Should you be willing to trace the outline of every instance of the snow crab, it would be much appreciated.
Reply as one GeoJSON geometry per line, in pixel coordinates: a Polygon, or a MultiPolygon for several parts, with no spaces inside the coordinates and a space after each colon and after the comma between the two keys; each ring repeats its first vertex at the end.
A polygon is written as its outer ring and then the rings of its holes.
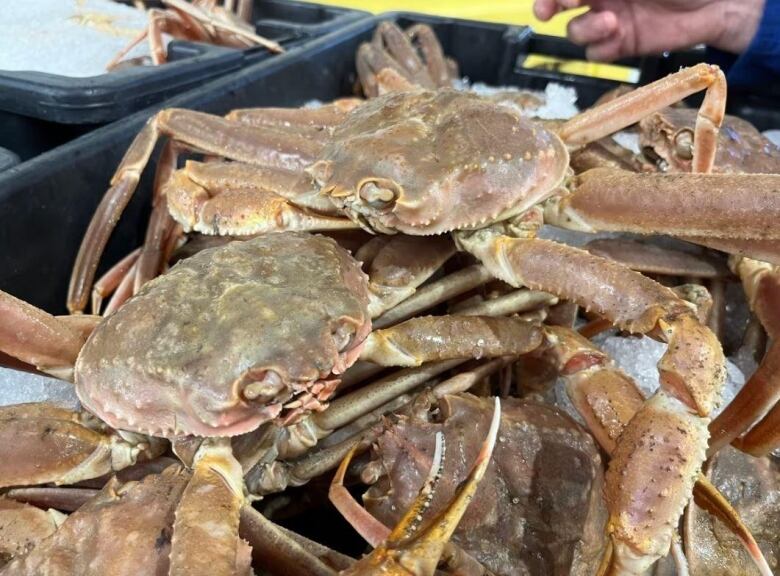
{"type": "Polygon", "coordinates": [[[154,65],[163,64],[168,60],[162,34],[169,34],[180,39],[210,43],[243,49],[255,46],[261,46],[274,53],[284,52],[283,48],[276,42],[257,35],[251,21],[252,1],[244,0],[226,0],[222,6],[218,0],[161,0],[166,9],[153,8],[148,10],[149,27],[131,41],[128,45],[117,54],[107,66],[107,71],[117,67],[128,52],[145,39],[149,41],[151,58],[154,65]]]}
{"type": "MultiPolygon", "coordinates": [[[[448,89],[427,90],[415,88],[389,93],[359,105],[339,103],[315,110],[262,109],[232,112],[226,119],[186,110],[165,110],[151,119],[127,152],[87,232],[74,269],[69,300],[70,310],[83,310],[102,249],[160,135],[172,137],[159,166],[154,216],[142,254],[151,255],[138,267],[158,274],[174,220],[184,229],[210,234],[248,235],[286,229],[313,230],[360,227],[382,234],[434,235],[452,232],[458,247],[474,255],[489,275],[513,286],[543,290],[586,307],[622,329],[656,338],[670,345],[659,366],[663,386],[654,398],[637,407],[638,412],[616,442],[607,482],[616,564],[626,572],[639,571],[667,552],[675,522],[687,502],[705,456],[708,415],[718,400],[724,372],[722,351],[716,338],[674,292],[620,265],[572,248],[534,238],[540,222],[589,231],[597,229],[759,241],[777,241],[778,175],[710,175],[725,102],[726,81],[717,67],[700,64],[592,109],[559,126],[542,125],[481,97],[448,89]],[[597,140],[703,88],[707,91],[695,123],[691,175],[636,174],[600,168],[570,178],[569,150],[597,140]],[[188,165],[176,171],[176,155],[185,148],[233,161],[188,165]],[[649,473],[658,478],[663,506],[635,499],[649,473]],[[676,466],[661,464],[671,456],[676,466]]],[[[577,374],[591,363],[579,355],[577,365],[562,367],[577,374]]],[[[404,355],[404,346],[395,343],[395,363],[404,355]]],[[[586,410],[594,411],[591,398],[581,396],[586,410]]],[[[136,273],[135,284],[143,284],[144,275],[136,273]]]]}
{"type": "MultiPolygon", "coordinates": [[[[494,574],[593,574],[598,567],[606,542],[603,536],[607,515],[601,492],[603,488],[602,462],[592,438],[566,416],[551,406],[510,398],[502,402],[502,430],[492,461],[471,506],[452,539],[494,574]]],[[[372,460],[363,469],[361,476],[373,484],[362,497],[366,510],[384,525],[394,525],[423,483],[434,452],[435,432],[443,433],[448,451],[442,479],[425,515],[434,515],[444,507],[468,472],[466,465],[478,450],[476,439],[481,437],[490,420],[492,406],[488,399],[467,394],[447,395],[437,400],[428,395],[422,395],[408,414],[399,416],[397,422],[385,423],[372,451],[372,460]]],[[[348,516],[368,538],[376,538],[350,506],[345,506],[348,516]]],[[[340,503],[341,493],[337,491],[335,498],[340,503]]]]}

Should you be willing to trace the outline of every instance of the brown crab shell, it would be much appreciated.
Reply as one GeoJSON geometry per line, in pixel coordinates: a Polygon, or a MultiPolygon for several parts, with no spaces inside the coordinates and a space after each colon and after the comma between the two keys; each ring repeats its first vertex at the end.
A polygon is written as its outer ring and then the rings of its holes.
{"type": "MultiPolygon", "coordinates": [[[[606,507],[603,497],[603,465],[592,437],[556,407],[506,397],[501,401],[502,415],[498,438],[490,464],[470,505],[452,539],[496,575],[547,574],[594,574],[605,544],[606,507]]],[[[404,417],[386,429],[375,445],[373,461],[368,470],[380,470],[380,477],[362,498],[369,512],[387,526],[394,526],[416,496],[430,470],[436,432],[441,431],[445,438],[444,469],[430,506],[424,515],[423,525],[443,509],[466,477],[489,427],[493,405],[491,399],[461,394],[445,397],[429,408],[422,406],[410,417],[404,417]]]]}
{"type": "Polygon", "coordinates": [[[139,293],[98,326],[86,343],[75,366],[76,391],[83,405],[113,427],[159,436],[231,436],[250,431],[266,421],[287,414],[318,407],[334,389],[335,377],[355,360],[370,329],[367,279],[356,261],[332,239],[301,233],[279,233],[205,250],[177,264],[169,272],[145,285],[139,293]],[[259,383],[261,395],[246,393],[251,384],[259,383]]]}
{"type": "Polygon", "coordinates": [[[114,478],[93,498],[75,512],[49,537],[41,541],[27,554],[16,558],[0,570],[1,576],[68,576],[77,574],[83,576],[157,576],[168,573],[171,534],[176,506],[189,478],[189,474],[180,466],[174,465],[159,474],[150,475],[142,481],[123,484],[114,478]]]}
{"type": "Polygon", "coordinates": [[[562,182],[568,170],[569,155],[563,141],[540,124],[523,117],[517,110],[474,94],[448,89],[434,91],[421,90],[391,93],[372,100],[353,111],[337,129],[317,162],[309,170],[324,192],[352,218],[367,227],[382,232],[398,231],[414,235],[428,235],[475,227],[520,213],[552,194],[562,182]]]}
{"type": "MultiPolygon", "coordinates": [[[[726,115],[719,131],[713,173],[760,173],[767,174],[780,172],[780,148],[763,135],[750,123],[740,118],[726,115]]],[[[697,117],[698,110],[685,108],[668,108],[644,118],[640,123],[640,145],[653,151],[657,156],[666,161],[669,172],[691,172],[692,158],[680,156],[676,150],[675,139],[683,132],[689,133],[691,143],[697,117]]]]}

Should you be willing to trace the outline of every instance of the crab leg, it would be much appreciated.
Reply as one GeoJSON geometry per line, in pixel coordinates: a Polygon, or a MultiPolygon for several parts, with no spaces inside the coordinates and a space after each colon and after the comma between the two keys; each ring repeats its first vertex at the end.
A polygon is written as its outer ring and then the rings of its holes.
{"type": "Polygon", "coordinates": [[[721,260],[702,255],[696,255],[678,250],[667,248],[663,248],[657,245],[624,239],[598,239],[587,244],[586,249],[593,254],[620,262],[632,269],[648,274],[655,274],[675,276],[687,275],[696,278],[704,278],[709,279],[730,277],[730,271],[721,260]]]}
{"type": "Polygon", "coordinates": [[[369,312],[372,317],[377,317],[413,295],[418,287],[434,274],[456,251],[454,244],[449,236],[425,237],[421,243],[420,238],[403,235],[396,235],[383,245],[374,256],[368,269],[370,297],[369,312]]]}
{"type": "Polygon", "coordinates": [[[780,240],[774,239],[766,240],[756,239],[748,240],[740,238],[713,238],[680,236],[681,239],[691,242],[730,254],[747,257],[778,265],[780,265],[780,240]]]}
{"type": "Polygon", "coordinates": [[[725,114],[726,94],[726,82],[724,73],[716,66],[702,63],[685,69],[590,109],[566,122],[559,131],[560,136],[569,146],[581,146],[619,131],[637,122],[651,113],[661,110],[695,93],[706,89],[704,100],[699,110],[695,126],[692,171],[704,173],[711,171],[715,156],[718,132],[725,114]]]}
{"type": "Polygon", "coordinates": [[[156,457],[164,450],[165,442],[157,439],[148,439],[132,434],[121,435],[104,429],[86,413],[79,413],[42,403],[0,407],[0,488],[19,485],[51,483],[60,484],[70,484],[84,480],[99,477],[135,464],[138,460],[156,457]]]}
{"type": "Polygon", "coordinates": [[[299,207],[310,209],[316,212],[333,216],[338,215],[333,203],[319,194],[314,184],[309,177],[296,171],[255,165],[239,162],[215,162],[205,163],[188,160],[179,174],[183,174],[195,184],[208,192],[211,198],[226,190],[233,190],[250,192],[259,190],[272,192],[293,202],[299,207]]]}
{"type": "MultiPolygon", "coordinates": [[[[306,574],[312,576],[336,576],[337,572],[308,550],[302,544],[251,507],[247,505],[241,509],[240,524],[240,535],[248,541],[251,546],[253,555],[258,565],[274,574],[306,574]]],[[[338,556],[343,563],[347,557],[338,556]]]]}
{"type": "Polygon", "coordinates": [[[190,179],[185,171],[177,171],[166,186],[167,208],[164,212],[172,215],[174,220],[182,225],[185,231],[193,230],[210,235],[245,236],[278,231],[318,231],[355,229],[360,227],[348,219],[319,214],[300,207],[274,192],[262,189],[224,189],[214,196],[190,179]]]}
{"type": "Polygon", "coordinates": [[[530,352],[541,344],[542,334],[539,326],[520,319],[504,317],[450,316],[438,317],[430,316],[411,319],[393,327],[372,332],[365,341],[361,356],[362,360],[388,366],[418,366],[425,362],[458,358],[491,358],[503,356],[514,356],[530,352]]]}
{"type": "Polygon", "coordinates": [[[749,305],[758,318],[773,342],[767,351],[761,364],[732,402],[710,425],[711,438],[709,454],[713,454],[742,434],[747,428],[756,423],[747,434],[736,442],[737,447],[756,456],[764,455],[774,449],[780,441],[777,423],[780,418],[780,312],[780,269],[769,264],[745,258],[733,260],[732,267],[741,277],[749,305]]]}
{"type": "Polygon", "coordinates": [[[410,27],[406,30],[406,34],[409,38],[412,45],[417,45],[422,55],[429,74],[435,86],[442,87],[449,86],[452,78],[448,63],[443,52],[441,45],[431,27],[425,24],[417,24],[410,27]]]}
{"type": "Polygon", "coordinates": [[[571,247],[544,240],[509,238],[487,229],[470,234],[458,234],[460,245],[480,259],[494,276],[512,285],[546,290],[594,311],[622,329],[651,336],[667,343],[668,348],[658,365],[662,385],[654,397],[643,403],[617,443],[607,476],[608,503],[612,517],[611,527],[616,563],[624,573],[641,572],[667,553],[675,525],[691,495],[695,478],[704,460],[707,440],[707,416],[718,401],[725,373],[723,352],[715,336],[697,321],[692,310],[670,290],[623,266],[571,247]],[[647,477],[655,477],[659,491],[650,500],[644,497],[647,477]],[[675,466],[670,466],[664,458],[674,458],[675,466]],[[670,430],[667,436],[659,435],[658,430],[670,430]],[[650,502],[663,499],[663,507],[650,502]]]}
{"type": "Polygon", "coordinates": [[[233,457],[229,439],[208,439],[199,447],[193,466],[193,476],[184,491],[176,511],[170,557],[169,576],[196,576],[200,575],[219,576],[248,575],[250,571],[250,552],[246,544],[239,537],[239,513],[244,504],[243,476],[240,464],[233,457]]]}
{"type": "Polygon", "coordinates": [[[356,56],[355,66],[365,95],[370,98],[378,96],[380,93],[378,75],[387,70],[392,70],[394,74],[401,78],[406,79],[405,71],[402,69],[401,65],[396,62],[381,48],[369,43],[364,43],[359,46],[356,56]]]}
{"type": "Polygon", "coordinates": [[[290,108],[260,108],[238,109],[232,111],[224,117],[229,120],[256,127],[291,128],[315,129],[321,131],[338,126],[346,117],[348,113],[361,105],[364,101],[357,98],[343,98],[317,108],[306,109],[290,108]]]}
{"type": "Polygon", "coordinates": [[[571,229],[592,232],[603,230],[642,233],[661,233],[676,236],[703,236],[729,239],[780,240],[780,229],[776,226],[780,213],[780,175],[750,174],[638,174],[605,168],[591,170],[574,178],[573,193],[550,200],[545,207],[545,222],[571,229]]]}
{"type": "Polygon", "coordinates": [[[205,10],[195,5],[182,0],[164,0],[165,4],[175,10],[175,14],[185,21],[189,22],[190,26],[204,31],[207,39],[213,39],[219,44],[241,48],[259,45],[275,53],[285,52],[283,48],[276,42],[255,34],[253,28],[245,25],[239,20],[230,21],[226,18],[217,18],[205,10]]]}
{"type": "Polygon", "coordinates": [[[7,354],[45,371],[65,376],[72,368],[87,336],[83,332],[37,308],[0,290],[0,316],[4,319],[0,324],[0,350],[7,354]]]}
{"type": "MultiPolygon", "coordinates": [[[[621,441],[621,437],[643,405],[645,399],[632,379],[614,367],[608,357],[578,333],[565,328],[546,327],[546,343],[540,351],[552,359],[565,379],[568,396],[598,442],[611,456],[621,441]]],[[[718,517],[739,539],[763,574],[771,574],[765,559],[755,540],[737,512],[703,474],[698,473],[693,491],[696,503],[718,517]]],[[[681,453],[675,450],[675,441],[696,442],[687,432],[675,440],[666,429],[674,426],[676,434],[691,429],[675,422],[666,415],[660,414],[653,450],[673,453],[670,459],[679,458],[681,453]],[[669,444],[665,446],[656,439],[662,435],[669,444]]],[[[657,498],[654,504],[645,491],[641,505],[651,505],[657,510],[650,515],[651,521],[641,528],[648,530],[647,539],[653,538],[665,515],[673,516],[676,512],[672,498],[657,498]]],[[[657,488],[668,496],[688,480],[678,475],[676,488],[667,483],[657,488]]],[[[608,492],[608,505],[613,515],[625,507],[616,503],[615,494],[608,492]]],[[[656,484],[657,475],[652,475],[651,484],[656,484]]],[[[613,516],[610,526],[616,523],[613,516]]],[[[668,538],[674,538],[673,532],[668,538]]]]}
{"type": "Polygon", "coordinates": [[[387,22],[381,22],[376,28],[372,42],[375,47],[386,52],[393,61],[397,63],[399,67],[398,71],[420,87],[432,89],[436,87],[427,68],[417,52],[410,39],[395,23],[387,22]]]}
{"type": "Polygon", "coordinates": [[[10,489],[4,494],[7,498],[39,507],[52,508],[61,511],[74,512],[92,498],[96,496],[100,490],[88,488],[54,487],[35,486],[31,487],[10,489]]]}
{"type": "Polygon", "coordinates": [[[179,155],[184,151],[184,147],[174,140],[169,140],[165,144],[158,160],[153,187],[152,212],[136,269],[133,289],[133,293],[137,293],[141,286],[161,273],[165,265],[164,256],[165,247],[176,224],[169,214],[166,204],[164,193],[164,187],[178,166],[179,155]]]}
{"type": "Polygon", "coordinates": [[[142,249],[138,247],[118,262],[95,283],[92,292],[92,309],[94,314],[100,314],[100,309],[104,299],[116,290],[124,278],[130,271],[133,267],[142,249]]]}
{"type": "Polygon", "coordinates": [[[464,316],[502,316],[527,312],[532,312],[540,310],[547,306],[557,305],[558,299],[550,294],[545,292],[522,289],[495,298],[476,303],[453,308],[451,313],[464,316]]]}
{"type": "Polygon", "coordinates": [[[104,309],[103,316],[107,316],[113,313],[133,295],[133,291],[138,265],[138,260],[130,267],[128,272],[122,280],[104,309]]]}
{"type": "Polygon", "coordinates": [[[428,309],[449,299],[469,291],[492,279],[490,272],[484,267],[480,265],[475,265],[460,270],[429,284],[418,290],[415,294],[383,314],[373,321],[373,328],[385,328],[410,318],[422,311],[428,309]]]}
{"type": "Polygon", "coordinates": [[[181,143],[207,154],[218,155],[234,160],[293,170],[301,170],[312,163],[322,145],[307,139],[271,129],[260,131],[214,116],[189,110],[166,109],[152,117],[130,146],[111,181],[111,186],[104,196],[93,217],[82,241],[72,274],[67,301],[70,312],[80,312],[86,307],[89,293],[100,258],[111,233],[137,186],[142,172],[150,157],[160,136],[167,135],[181,143]]]}

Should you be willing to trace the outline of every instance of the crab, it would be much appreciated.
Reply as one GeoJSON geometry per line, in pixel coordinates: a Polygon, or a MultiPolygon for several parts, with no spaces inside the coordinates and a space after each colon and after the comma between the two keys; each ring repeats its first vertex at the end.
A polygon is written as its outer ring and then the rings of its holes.
{"type": "Polygon", "coordinates": [[[244,164],[259,165],[250,183],[245,177],[204,179],[193,177],[195,162],[175,172],[174,153],[162,165],[156,208],[165,202],[172,217],[185,229],[204,233],[248,235],[290,228],[316,229],[315,219],[322,218],[331,229],[336,221],[382,233],[402,233],[419,236],[452,232],[460,248],[474,255],[490,275],[514,286],[541,289],[589,308],[619,327],[667,342],[670,348],[659,364],[663,386],[654,399],[646,402],[618,442],[607,479],[608,492],[627,495],[609,503],[617,564],[627,571],[638,570],[665,554],[671,540],[671,529],[689,497],[705,452],[707,417],[718,400],[724,372],[722,352],[716,338],[676,294],[627,269],[581,251],[533,237],[541,221],[589,232],[598,229],[760,241],[779,239],[774,223],[780,211],[776,175],[712,175],[717,138],[725,103],[726,81],[718,68],[703,63],[596,107],[558,126],[542,125],[491,101],[445,88],[434,90],[414,88],[382,95],[347,112],[335,105],[314,112],[260,109],[220,118],[186,110],[166,110],[152,118],[130,147],[85,236],[75,267],[69,301],[70,310],[82,310],[104,245],[160,135],[172,136],[176,151],[187,148],[234,161],[223,169],[251,172],[244,164]],[[691,175],[639,174],[599,168],[569,179],[568,151],[604,137],[703,88],[707,91],[696,121],[691,175]],[[681,457],[686,474],[670,469],[659,480],[671,495],[669,517],[658,515],[653,507],[628,511],[633,492],[667,454],[647,443],[668,426],[680,426],[691,434],[681,457]],[[333,203],[326,213],[316,212],[326,198],[333,203]],[[731,209],[738,202],[745,210],[731,209]]]}
{"type": "MultiPolygon", "coordinates": [[[[603,482],[602,462],[592,438],[567,417],[552,407],[508,397],[502,404],[502,432],[490,466],[469,510],[452,539],[494,574],[590,574],[596,571],[606,544],[603,534],[607,516],[601,493],[603,482]]],[[[397,422],[386,421],[372,451],[373,460],[363,468],[361,476],[372,484],[362,498],[367,511],[384,525],[394,525],[424,481],[433,453],[435,432],[442,432],[448,449],[443,478],[425,516],[436,515],[469,471],[464,467],[478,449],[475,440],[487,426],[492,408],[490,400],[466,394],[444,395],[439,401],[423,394],[407,415],[399,416],[397,422]]],[[[359,515],[348,512],[353,519],[359,515]]]]}
{"type": "MultiPolygon", "coordinates": [[[[98,477],[160,453],[153,438],[170,438],[175,452],[194,470],[177,504],[171,555],[171,573],[215,569],[209,551],[221,555],[226,575],[242,547],[237,537],[239,515],[246,502],[244,472],[227,438],[255,430],[264,424],[292,425],[314,411],[323,410],[341,375],[360,355],[386,365],[415,366],[430,361],[446,361],[452,366],[475,354],[492,356],[517,355],[538,346],[541,336],[538,326],[516,318],[462,317],[422,318],[370,333],[368,282],[358,263],[332,239],[301,233],[280,233],[206,250],[180,262],[171,271],[147,284],[108,318],[80,317],[66,320],[55,318],[2,292],[0,302],[7,319],[0,340],[2,351],[61,377],[72,374],[82,405],[99,419],[46,406],[26,405],[5,409],[2,431],[26,442],[4,442],[7,453],[0,474],[2,486],[49,482],[70,483],[98,477]],[[443,347],[426,336],[432,331],[452,334],[451,345],[443,347]],[[222,526],[213,542],[196,527],[205,523],[222,526]],[[474,337],[462,338],[464,328],[474,337]]],[[[47,549],[36,548],[37,563],[47,549]]]]}
{"type": "Polygon", "coordinates": [[[403,31],[393,22],[381,22],[377,27],[371,42],[361,44],[356,55],[356,67],[364,94],[368,97],[374,97],[380,95],[380,87],[375,76],[384,69],[390,68],[410,82],[425,88],[450,87],[459,76],[457,62],[445,56],[441,46],[434,32],[428,25],[420,24],[414,25],[403,31]]]}
{"type": "Polygon", "coordinates": [[[181,39],[210,43],[243,49],[255,46],[261,46],[273,53],[281,53],[285,50],[276,42],[256,34],[251,22],[252,0],[239,0],[236,7],[236,0],[225,0],[224,6],[220,6],[218,0],[161,0],[166,9],[148,9],[149,26],[119,52],[105,68],[109,71],[117,67],[128,52],[148,37],[153,65],[163,64],[168,60],[162,35],[165,33],[181,39]]]}
{"type": "MultiPolygon", "coordinates": [[[[691,165],[696,117],[696,111],[689,108],[667,108],[642,119],[639,124],[640,136],[640,145],[645,155],[655,160],[660,170],[674,172],[689,172],[691,165]]],[[[719,173],[780,173],[780,148],[765,137],[750,123],[737,117],[726,115],[718,137],[717,152],[712,171],[719,173]]]]}

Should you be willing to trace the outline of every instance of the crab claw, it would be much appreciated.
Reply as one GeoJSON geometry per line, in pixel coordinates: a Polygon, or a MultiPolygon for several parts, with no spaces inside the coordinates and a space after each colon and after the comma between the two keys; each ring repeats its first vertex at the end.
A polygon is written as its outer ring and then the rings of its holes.
{"type": "Polygon", "coordinates": [[[429,506],[437,483],[441,475],[444,449],[443,434],[437,433],[433,463],[428,478],[410,508],[390,534],[385,542],[343,574],[354,575],[392,574],[422,576],[433,575],[448,542],[468,507],[489,464],[497,437],[501,415],[499,398],[495,398],[495,406],[488,435],[481,448],[473,468],[448,508],[443,511],[424,529],[420,529],[419,522],[425,509],[429,506]]]}

